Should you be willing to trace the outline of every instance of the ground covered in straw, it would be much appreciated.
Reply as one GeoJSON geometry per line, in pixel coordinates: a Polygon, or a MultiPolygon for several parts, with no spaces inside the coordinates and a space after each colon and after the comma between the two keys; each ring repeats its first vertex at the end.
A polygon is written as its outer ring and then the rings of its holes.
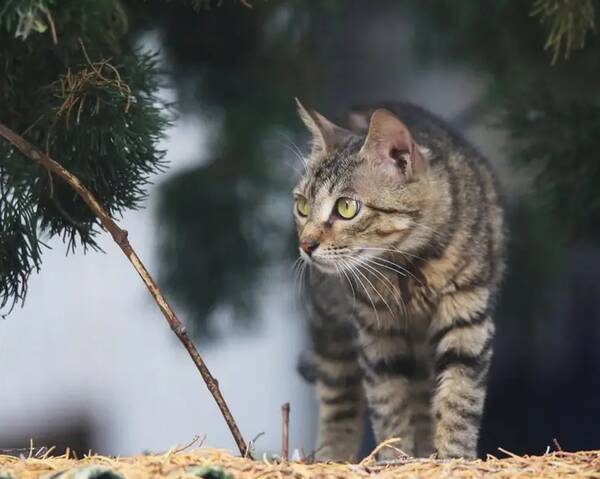
{"type": "Polygon", "coordinates": [[[162,455],[148,455],[118,458],[93,455],[77,460],[67,456],[53,457],[16,457],[0,454],[0,478],[29,479],[37,478],[70,479],[130,479],[155,477],[175,479],[204,477],[208,479],[253,478],[301,479],[308,478],[387,478],[391,479],[416,478],[552,478],[556,477],[581,478],[600,478],[600,451],[578,452],[554,452],[541,456],[529,456],[521,457],[513,455],[503,458],[489,456],[486,460],[466,461],[403,460],[393,464],[379,464],[372,455],[359,464],[308,464],[301,462],[280,463],[266,459],[254,461],[233,456],[224,451],[212,449],[197,449],[190,451],[171,451],[162,455]]]}

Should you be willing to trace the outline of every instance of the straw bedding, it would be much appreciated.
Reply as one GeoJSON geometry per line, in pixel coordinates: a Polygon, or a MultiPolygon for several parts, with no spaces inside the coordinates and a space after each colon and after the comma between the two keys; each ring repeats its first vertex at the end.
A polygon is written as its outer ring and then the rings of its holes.
{"type": "Polygon", "coordinates": [[[222,450],[208,449],[197,449],[189,451],[171,451],[161,455],[145,455],[118,458],[90,455],[78,460],[65,456],[54,457],[46,456],[40,458],[0,455],[0,478],[107,479],[125,478],[130,479],[154,477],[174,479],[204,477],[208,479],[253,478],[301,479],[308,478],[382,478],[386,479],[423,478],[540,478],[566,477],[571,478],[600,478],[600,451],[575,452],[571,453],[559,451],[539,456],[523,456],[510,455],[501,459],[491,456],[484,460],[472,461],[454,460],[450,461],[418,460],[407,459],[390,464],[377,463],[372,455],[359,464],[309,464],[301,462],[278,462],[265,459],[254,461],[233,456],[222,450]]]}

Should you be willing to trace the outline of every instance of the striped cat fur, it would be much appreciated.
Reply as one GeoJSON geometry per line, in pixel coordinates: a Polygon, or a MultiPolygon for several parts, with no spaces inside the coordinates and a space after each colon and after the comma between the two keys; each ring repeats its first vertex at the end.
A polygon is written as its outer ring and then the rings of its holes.
{"type": "MultiPolygon", "coordinates": [[[[361,443],[365,411],[369,416],[378,443],[393,437],[399,438],[398,448],[408,455],[427,456],[435,452],[439,458],[476,457],[479,428],[483,410],[494,336],[493,309],[505,267],[506,231],[501,197],[495,176],[478,151],[436,116],[411,104],[395,103],[355,109],[346,117],[346,129],[307,109],[298,102],[300,116],[312,134],[312,147],[304,175],[294,190],[295,210],[301,257],[307,267],[307,298],[312,349],[304,358],[309,358],[313,368],[303,368],[315,377],[320,404],[317,458],[321,460],[353,460],[361,443]]],[[[389,458],[393,453],[383,451],[381,458],[389,458]]]]}

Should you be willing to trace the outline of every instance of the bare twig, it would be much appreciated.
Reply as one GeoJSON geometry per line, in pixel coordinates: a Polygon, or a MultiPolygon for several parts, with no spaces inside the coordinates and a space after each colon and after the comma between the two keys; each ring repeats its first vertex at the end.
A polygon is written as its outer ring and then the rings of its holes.
{"type": "Polygon", "coordinates": [[[286,402],[281,406],[282,412],[282,439],[281,456],[282,460],[287,462],[289,459],[289,425],[290,407],[290,403],[286,402]]]}
{"type": "Polygon", "coordinates": [[[503,453],[513,458],[519,458],[520,456],[505,449],[501,447],[498,447],[498,450],[503,453]]]}
{"type": "Polygon", "coordinates": [[[190,339],[184,326],[180,321],[138,256],[128,241],[128,232],[120,228],[87,188],[82,184],[80,180],[47,155],[32,145],[19,135],[4,125],[0,123],[0,135],[22,152],[26,157],[38,163],[68,183],[79,195],[101,222],[102,226],[108,231],[136,270],[160,309],[172,330],[186,349],[204,380],[219,408],[230,430],[242,456],[250,457],[246,444],[230,411],[219,389],[218,381],[213,377],[193,343],[190,339]]]}
{"type": "Polygon", "coordinates": [[[556,448],[559,452],[563,452],[563,450],[561,446],[556,438],[553,438],[553,442],[556,448]]]}
{"type": "Polygon", "coordinates": [[[202,440],[200,441],[201,437],[200,435],[196,435],[187,445],[182,446],[177,449],[176,449],[172,452],[175,454],[182,452],[191,447],[196,443],[197,443],[199,440],[201,444],[205,440],[206,436],[202,436],[202,440]]]}
{"type": "Polygon", "coordinates": [[[366,457],[358,464],[361,466],[367,466],[376,462],[376,458],[378,454],[382,449],[387,448],[392,448],[400,452],[402,456],[406,457],[407,456],[404,452],[392,446],[400,441],[400,438],[394,437],[395,438],[390,438],[381,443],[366,457]]]}

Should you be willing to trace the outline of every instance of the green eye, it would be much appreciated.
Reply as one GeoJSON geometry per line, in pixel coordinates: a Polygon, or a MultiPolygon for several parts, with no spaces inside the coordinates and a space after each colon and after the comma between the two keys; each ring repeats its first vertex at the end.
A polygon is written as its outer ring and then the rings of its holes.
{"type": "Polygon", "coordinates": [[[337,213],[344,219],[351,219],[355,217],[358,213],[359,209],[359,201],[349,198],[340,198],[336,204],[337,213]]]}
{"type": "Polygon", "coordinates": [[[296,199],[296,209],[299,215],[305,217],[309,215],[310,209],[307,199],[303,197],[299,197],[297,198],[296,199]]]}

